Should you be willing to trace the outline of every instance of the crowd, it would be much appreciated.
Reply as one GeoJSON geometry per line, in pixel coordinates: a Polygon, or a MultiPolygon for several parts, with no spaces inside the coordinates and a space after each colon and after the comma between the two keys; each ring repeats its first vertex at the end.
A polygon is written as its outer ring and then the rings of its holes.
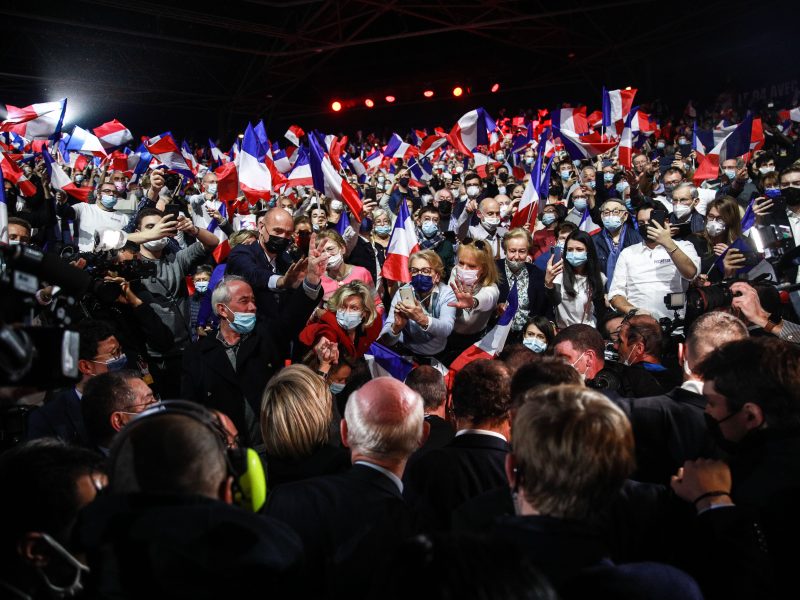
{"type": "MultiPolygon", "coordinates": [[[[0,598],[247,597],[259,589],[279,597],[682,598],[793,598],[800,481],[800,327],[792,285],[800,281],[794,248],[800,244],[800,150],[797,125],[775,126],[764,118],[764,147],[720,162],[717,174],[698,181],[691,123],[681,120],[641,141],[626,169],[617,148],[576,160],[558,143],[543,162],[534,143],[515,148],[513,134],[502,136],[483,164],[445,145],[433,155],[431,174],[422,178],[403,157],[384,161],[363,174],[339,171],[362,201],[358,213],[338,195],[299,184],[261,199],[222,200],[211,156],[199,152],[196,178],[187,180],[154,161],[142,177],[91,159],[82,169],[55,165],[70,179],[70,193],[55,183],[40,152],[18,158],[33,195],[5,177],[8,246],[3,249],[3,322],[76,330],[78,379],[66,386],[3,387],[4,433],[13,414],[22,416],[15,445],[0,454],[0,598]],[[25,269],[16,247],[59,256],[64,268],[89,273],[93,283],[76,299],[45,276],[24,292],[13,275],[25,269]],[[403,257],[394,242],[411,227],[418,243],[403,257]],[[527,208],[532,177],[547,182],[532,209],[527,208]],[[400,257],[408,276],[386,267],[400,257]]],[[[345,150],[354,158],[365,150],[352,144],[345,150]]]]}

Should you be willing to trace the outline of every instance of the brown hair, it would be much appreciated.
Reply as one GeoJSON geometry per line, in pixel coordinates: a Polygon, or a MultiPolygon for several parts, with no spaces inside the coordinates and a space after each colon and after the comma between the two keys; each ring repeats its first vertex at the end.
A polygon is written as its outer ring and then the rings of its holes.
{"type": "MultiPolygon", "coordinates": [[[[723,196],[708,203],[706,213],[713,208],[717,210],[720,216],[727,227],[727,243],[729,244],[742,237],[741,222],[741,215],[738,203],[735,199],[730,196],[723,196]]],[[[702,235],[711,247],[712,244],[711,239],[707,231],[704,229],[702,235]]]]}

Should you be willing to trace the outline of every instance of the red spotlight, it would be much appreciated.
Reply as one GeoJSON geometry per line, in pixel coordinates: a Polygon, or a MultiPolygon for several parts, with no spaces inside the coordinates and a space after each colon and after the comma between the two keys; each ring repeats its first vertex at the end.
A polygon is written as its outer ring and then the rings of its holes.
{"type": "Polygon", "coordinates": [[[434,91],[432,90],[426,90],[423,92],[423,96],[427,98],[430,98],[434,96],[434,91]]]}
{"type": "Polygon", "coordinates": [[[338,101],[334,101],[331,105],[331,109],[335,112],[339,112],[342,108],[342,104],[338,101]]]}
{"type": "Polygon", "coordinates": [[[457,86],[453,88],[452,93],[455,97],[461,97],[463,93],[463,89],[459,86],[457,86]]]}
{"type": "Polygon", "coordinates": [[[395,97],[391,95],[387,95],[385,98],[385,99],[387,103],[391,103],[395,102],[396,98],[395,97]]]}
{"type": "Polygon", "coordinates": [[[490,90],[493,94],[494,93],[498,92],[500,88],[500,84],[498,83],[494,83],[490,90]]]}
{"type": "Polygon", "coordinates": [[[373,100],[368,98],[369,99],[365,99],[364,104],[369,108],[373,108],[375,104],[373,100]]]}

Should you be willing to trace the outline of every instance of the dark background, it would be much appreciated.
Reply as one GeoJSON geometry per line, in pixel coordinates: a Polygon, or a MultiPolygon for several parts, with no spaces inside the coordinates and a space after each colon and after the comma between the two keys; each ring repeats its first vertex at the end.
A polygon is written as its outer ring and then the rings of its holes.
{"type": "Polygon", "coordinates": [[[214,3],[81,0],[61,3],[5,3],[0,10],[3,24],[0,104],[25,105],[69,96],[68,123],[91,127],[116,117],[138,136],[172,130],[176,138],[215,139],[226,149],[247,122],[263,118],[272,140],[280,139],[290,123],[331,133],[396,130],[404,135],[412,128],[450,127],[463,112],[483,105],[493,117],[516,114],[523,108],[551,108],[560,103],[587,104],[589,112],[600,108],[602,85],[612,89],[629,85],[640,89],[635,104],[649,104],[679,115],[690,98],[701,110],[713,105],[722,92],[739,108],[754,106],[773,96],[779,109],[798,101],[800,41],[795,3],[786,1],[732,2],[656,2],[643,0],[549,3],[519,0],[472,1],[374,0],[229,0],[214,3]],[[449,92],[457,83],[470,91],[458,100],[449,92]],[[336,115],[328,107],[335,98],[347,105],[336,115]],[[377,101],[374,110],[363,107],[366,96],[377,101]],[[424,88],[436,91],[432,100],[421,97],[424,88]],[[487,91],[495,81],[502,85],[496,95],[487,91]],[[388,106],[383,97],[391,93],[398,101],[388,106]]]}

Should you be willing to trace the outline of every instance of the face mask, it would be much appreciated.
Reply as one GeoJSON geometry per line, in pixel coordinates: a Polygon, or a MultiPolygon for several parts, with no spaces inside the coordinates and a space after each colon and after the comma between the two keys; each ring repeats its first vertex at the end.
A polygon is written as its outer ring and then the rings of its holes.
{"type": "Polygon", "coordinates": [[[725,176],[729,179],[734,179],[736,175],[736,171],[733,169],[725,169],[723,172],[725,176]]]}
{"type": "Polygon", "coordinates": [[[142,244],[148,251],[156,252],[164,249],[169,242],[169,237],[163,237],[156,240],[149,241],[142,244]]]}
{"type": "Polygon", "coordinates": [[[431,275],[417,274],[411,277],[411,284],[415,291],[421,294],[425,294],[431,290],[433,286],[433,279],[431,275]]]}
{"type": "Polygon", "coordinates": [[[463,173],[463,167],[461,166],[457,166],[456,169],[456,173],[459,174],[463,173]]]}
{"type": "Polygon", "coordinates": [[[104,207],[108,209],[113,209],[117,203],[118,200],[116,196],[112,195],[102,194],[101,197],[101,202],[104,207]]]}
{"type": "Polygon", "coordinates": [[[723,233],[727,228],[726,224],[716,221],[709,221],[706,225],[706,231],[711,237],[715,237],[723,233]]]}
{"type": "Polygon", "coordinates": [[[227,305],[224,305],[230,312],[234,314],[234,320],[231,321],[225,317],[232,329],[239,334],[245,334],[249,333],[254,329],[256,321],[256,315],[252,313],[233,312],[227,305]]]}
{"type": "Polygon", "coordinates": [[[457,276],[462,283],[468,286],[473,286],[477,283],[479,271],[466,269],[460,267],[456,267],[457,271],[457,276]]]}
{"type": "Polygon", "coordinates": [[[550,225],[556,221],[556,215],[552,213],[546,213],[542,215],[542,222],[545,226],[549,226],[550,225]]]}
{"type": "Polygon", "coordinates": [[[772,188],[765,188],[765,196],[768,198],[777,198],[777,197],[781,196],[781,192],[780,188],[770,187],[772,188]]]}
{"type": "Polygon", "coordinates": [[[582,212],[587,208],[587,200],[584,198],[576,198],[573,202],[573,206],[577,211],[582,212]]]}
{"type": "Polygon", "coordinates": [[[537,338],[523,338],[523,345],[533,352],[537,353],[541,353],[545,351],[547,347],[547,343],[542,341],[537,338]]]}
{"type": "Polygon", "coordinates": [[[352,312],[339,308],[336,314],[337,323],[344,329],[348,331],[353,329],[362,323],[363,317],[361,312],[352,312]]]}
{"type": "Polygon", "coordinates": [[[481,220],[484,227],[491,230],[496,228],[500,223],[500,217],[487,217],[481,220]]]}
{"type": "Polygon", "coordinates": [[[566,170],[562,171],[560,171],[560,177],[563,181],[567,181],[570,177],[570,171],[566,170]]]}
{"type": "Polygon", "coordinates": [[[378,185],[379,184],[384,184],[386,180],[385,177],[381,176],[377,178],[378,185]]]}
{"type": "Polygon", "coordinates": [[[524,264],[525,266],[525,261],[517,261],[507,260],[506,262],[509,267],[511,271],[516,272],[523,268],[524,264]]]}
{"type": "Polygon", "coordinates": [[[687,141],[686,138],[679,138],[678,141],[678,145],[687,145],[687,141]]]}
{"type": "Polygon", "coordinates": [[[501,185],[499,186],[498,187],[498,193],[504,195],[506,194],[506,186],[502,185],[501,185]]]}
{"type": "Polygon", "coordinates": [[[438,208],[440,215],[445,216],[449,216],[452,212],[452,204],[447,201],[441,201],[440,199],[439,203],[438,208]]]}
{"type": "Polygon", "coordinates": [[[633,210],[633,204],[631,199],[630,198],[626,198],[628,199],[625,199],[625,205],[628,210],[631,211],[633,210]]]}
{"type": "Polygon", "coordinates": [[[709,434],[719,448],[730,454],[734,454],[738,448],[738,442],[731,441],[725,438],[720,428],[720,424],[734,417],[740,411],[737,411],[720,420],[717,420],[707,413],[704,413],[705,424],[709,434]]]}
{"type": "Polygon", "coordinates": [[[209,282],[207,281],[198,281],[194,283],[195,290],[199,293],[203,293],[207,292],[209,286],[209,282]]]}
{"type": "Polygon", "coordinates": [[[588,184],[587,184],[590,189],[596,189],[596,181],[593,179],[588,181],[588,184]]]}
{"type": "Polygon", "coordinates": [[[501,219],[506,218],[509,214],[509,208],[511,208],[507,205],[501,205],[500,208],[500,215],[501,219]]]}
{"type": "Polygon", "coordinates": [[[669,197],[670,197],[672,193],[676,186],[676,184],[672,184],[672,183],[668,184],[664,183],[666,184],[663,184],[663,188],[664,194],[669,197]]]}
{"type": "Polygon", "coordinates": [[[615,188],[618,193],[623,194],[625,190],[629,188],[629,185],[627,181],[623,180],[621,180],[616,184],[615,188]]]}
{"type": "Polygon", "coordinates": [[[681,219],[687,216],[692,211],[691,207],[681,204],[676,204],[673,208],[673,212],[678,219],[681,219]]]}
{"type": "Polygon", "coordinates": [[[774,167],[768,166],[762,166],[764,167],[759,167],[759,172],[763,175],[774,171],[774,167]]]}
{"type": "Polygon", "coordinates": [[[215,195],[217,192],[218,184],[216,183],[211,183],[206,187],[206,191],[208,194],[215,195]]]}
{"type": "Polygon", "coordinates": [[[495,157],[497,161],[503,161],[505,157],[504,154],[505,153],[499,152],[497,153],[496,153],[495,157]]]}
{"type": "Polygon", "coordinates": [[[11,245],[20,245],[21,241],[16,239],[14,240],[9,240],[8,244],[11,245]]]}
{"type": "Polygon", "coordinates": [[[330,204],[330,208],[335,211],[342,211],[344,207],[344,205],[341,201],[337,200],[332,200],[330,204]]]}
{"type": "Polygon", "coordinates": [[[505,182],[508,180],[509,176],[509,174],[504,171],[498,174],[498,179],[499,177],[500,181],[505,182]]]}
{"type": "Polygon", "coordinates": [[[84,177],[82,176],[84,175],[76,175],[75,178],[75,182],[78,183],[82,182],[84,177]]]}
{"type": "Polygon", "coordinates": [[[343,261],[343,255],[339,254],[328,257],[327,262],[327,266],[328,270],[332,270],[336,269],[342,265],[343,261]]]}
{"type": "Polygon", "coordinates": [[[623,361],[623,365],[628,366],[632,365],[631,358],[632,356],[635,351],[635,347],[633,348],[632,348],[628,354],[628,355],[623,361]]]}
{"type": "Polygon", "coordinates": [[[267,241],[265,245],[266,249],[271,253],[276,254],[280,254],[287,249],[290,244],[291,244],[291,240],[286,238],[281,237],[270,234],[267,241]]]}
{"type": "Polygon", "coordinates": [[[384,191],[388,193],[389,192],[391,192],[392,187],[391,183],[386,183],[384,187],[384,191]]]}
{"type": "Polygon", "coordinates": [[[407,187],[409,183],[410,179],[407,177],[400,177],[398,181],[399,185],[403,187],[407,187]]]}
{"type": "Polygon", "coordinates": [[[665,148],[665,144],[663,141],[659,141],[658,143],[657,141],[656,147],[659,149],[663,149],[665,148]]]}
{"type": "MultiPolygon", "coordinates": [[[[122,370],[127,364],[127,357],[124,353],[119,357],[106,362],[98,363],[100,364],[104,364],[109,372],[118,371],[122,370]]],[[[94,362],[99,362],[97,361],[91,361],[94,362]]]]}
{"type": "Polygon", "coordinates": [[[343,391],[345,387],[345,384],[341,383],[332,383],[328,386],[331,392],[334,396],[337,395],[343,391]]]}
{"type": "Polygon", "coordinates": [[[378,225],[380,226],[375,226],[374,229],[375,233],[379,235],[384,237],[389,235],[391,232],[391,226],[389,225],[378,225]]]}
{"type": "Polygon", "coordinates": [[[568,251],[566,254],[566,259],[568,263],[574,267],[580,266],[586,263],[588,259],[586,252],[568,251]]]}
{"type": "Polygon", "coordinates": [[[127,183],[118,181],[113,183],[115,187],[118,192],[122,192],[126,190],[127,186],[127,183]]]}
{"type": "Polygon", "coordinates": [[[614,231],[618,230],[622,224],[622,217],[618,216],[610,215],[610,216],[602,218],[603,225],[607,230],[614,231]]]}
{"type": "Polygon", "coordinates": [[[320,226],[317,224],[312,224],[312,228],[314,232],[319,232],[320,230],[320,226]]]}
{"type": "MultiPolygon", "coordinates": [[[[586,374],[588,370],[588,363],[582,373],[579,372],[579,375],[582,381],[586,381],[586,374]]],[[[585,354],[585,352],[583,352],[579,357],[577,360],[572,363],[571,362],[571,366],[577,370],[576,364],[577,365],[578,364],[585,354]]]]}
{"type": "Polygon", "coordinates": [[[614,174],[610,172],[604,172],[603,177],[604,181],[607,183],[613,182],[614,174]]]}
{"type": "Polygon", "coordinates": [[[437,233],[439,229],[437,224],[431,221],[426,221],[422,223],[421,229],[423,233],[426,237],[431,237],[437,233]]]}
{"type": "Polygon", "coordinates": [[[480,193],[481,189],[480,187],[475,185],[471,185],[466,188],[466,192],[468,197],[472,198],[476,198],[480,193]]]}
{"type": "Polygon", "coordinates": [[[534,158],[529,156],[527,157],[525,157],[525,162],[528,166],[529,165],[533,164],[534,160],[534,158]]]}
{"type": "Polygon", "coordinates": [[[800,188],[790,187],[786,187],[781,190],[781,195],[785,200],[787,205],[791,206],[795,206],[800,204],[800,188]]]}

